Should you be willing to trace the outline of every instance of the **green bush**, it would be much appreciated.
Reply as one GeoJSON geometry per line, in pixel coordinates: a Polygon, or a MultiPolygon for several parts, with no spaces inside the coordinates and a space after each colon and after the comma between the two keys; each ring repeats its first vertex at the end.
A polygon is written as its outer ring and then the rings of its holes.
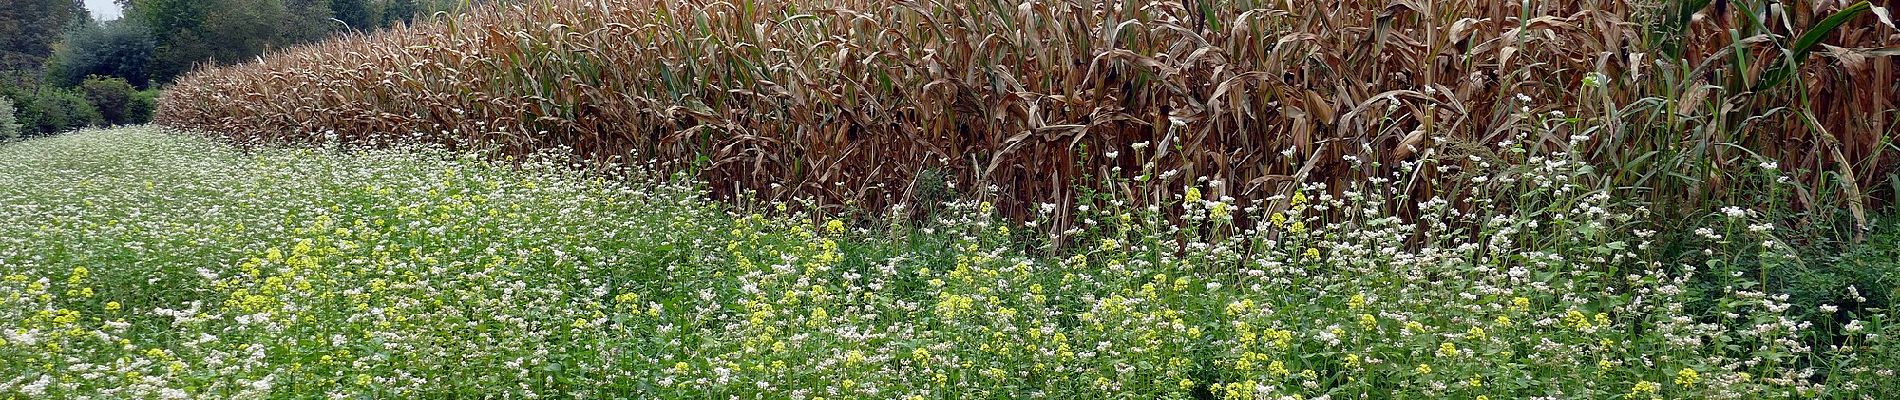
{"type": "Polygon", "coordinates": [[[31,95],[30,104],[22,104],[20,108],[21,123],[25,128],[23,133],[28,136],[56,133],[104,123],[102,115],[84,96],[72,90],[44,88],[31,95]]]}
{"type": "Polygon", "coordinates": [[[86,78],[79,88],[85,98],[99,113],[104,123],[111,125],[129,124],[133,116],[129,111],[138,91],[135,87],[123,78],[117,77],[93,75],[86,78]]]}
{"type": "Polygon", "coordinates": [[[146,90],[135,92],[126,107],[125,118],[124,124],[143,124],[151,122],[155,114],[157,107],[158,90],[154,89],[146,90]]]}
{"type": "Polygon", "coordinates": [[[15,110],[11,101],[3,97],[0,97],[0,140],[5,140],[14,138],[19,136],[21,127],[15,115],[15,110]]]}

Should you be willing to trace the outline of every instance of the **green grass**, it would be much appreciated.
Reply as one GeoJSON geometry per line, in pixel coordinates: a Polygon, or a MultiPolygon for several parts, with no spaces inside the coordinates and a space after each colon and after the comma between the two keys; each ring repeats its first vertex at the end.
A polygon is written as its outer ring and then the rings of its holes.
{"type": "MultiPolygon", "coordinates": [[[[1840,326],[1800,324],[1815,312],[1780,295],[1776,276],[1742,273],[1746,257],[1807,257],[1776,242],[1773,217],[1749,214],[1719,220],[1722,251],[1685,259],[1656,249],[1631,227],[1632,206],[1584,185],[1592,172],[1558,154],[1482,180],[1509,189],[1465,201],[1493,205],[1462,214],[1441,200],[1421,199],[1424,225],[1409,224],[1364,205],[1400,201],[1374,180],[1333,197],[1311,185],[1258,232],[1233,228],[1234,207],[1191,188],[1168,204],[1181,212],[1105,205],[1076,212],[1089,229],[1068,233],[1080,246],[1056,248],[1020,238],[1058,235],[1032,225],[1000,224],[987,202],[950,202],[934,221],[847,224],[760,204],[758,211],[706,201],[697,186],[639,174],[615,179],[538,162],[510,168],[439,150],[235,149],[209,140],[139,127],[44,138],[0,147],[0,398],[790,398],[794,399],[1151,398],[1878,398],[1896,389],[1893,312],[1854,306],[1841,312],[1840,326]],[[1323,210],[1343,210],[1352,218],[1322,221],[1323,210]]],[[[1864,257],[1869,269],[1893,264],[1864,257]]]]}

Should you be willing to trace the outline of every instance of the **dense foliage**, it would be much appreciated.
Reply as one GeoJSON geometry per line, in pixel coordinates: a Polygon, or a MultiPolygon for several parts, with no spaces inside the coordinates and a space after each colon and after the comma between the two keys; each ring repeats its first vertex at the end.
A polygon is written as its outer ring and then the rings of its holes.
{"type": "Polygon", "coordinates": [[[16,138],[20,136],[22,126],[19,123],[13,103],[5,97],[0,97],[0,141],[4,141],[16,138]]]}
{"type": "Polygon", "coordinates": [[[1899,389],[1892,311],[1864,308],[1861,297],[1897,287],[1848,287],[1841,303],[1799,305],[1738,265],[1746,253],[1786,266],[1804,262],[1778,235],[1786,229],[1759,211],[1729,207],[1694,235],[1705,252],[1684,260],[1663,255],[1643,229],[1629,229],[1632,208],[1579,181],[1598,172],[1569,153],[1531,154],[1537,163],[1469,178],[1497,189],[1478,198],[1410,199],[1383,180],[1343,187],[1337,197],[1318,184],[1302,184],[1283,211],[1248,210],[1207,195],[1209,182],[1197,180],[1164,204],[1071,210],[1092,220],[1087,247],[1057,252],[1022,240],[1056,234],[1046,225],[1000,224],[990,203],[952,202],[936,221],[860,225],[797,214],[782,206],[749,211],[703,201],[703,190],[638,173],[618,180],[533,160],[516,169],[441,150],[353,151],[260,148],[245,153],[201,139],[135,128],[84,133],[1,146],[0,267],[0,395],[33,398],[903,398],[1254,399],[1319,398],[1876,398],[1899,389]],[[1394,199],[1419,202],[1428,217],[1409,224],[1370,206],[1394,199]],[[1235,230],[1231,221],[1244,213],[1269,221],[1257,230],[1235,230]],[[1488,205],[1467,213],[1448,206],[1458,201],[1488,205]]]}
{"type": "MultiPolygon", "coordinates": [[[[1759,193],[1732,185],[1739,167],[1769,160],[1788,167],[1792,207],[1865,228],[1867,208],[1892,201],[1889,178],[1899,170],[1900,82],[1889,51],[1900,39],[1885,10],[1865,2],[1768,2],[1540,1],[1517,2],[1047,1],[998,2],[839,0],[728,2],[704,0],[553,0],[520,6],[488,8],[429,25],[331,41],[186,77],[161,105],[160,122],[248,139],[367,142],[412,140],[504,146],[518,153],[568,146],[580,157],[605,160],[659,159],[701,174],[721,197],[751,191],[770,199],[819,198],[827,207],[877,209],[908,201],[921,170],[940,172],[967,188],[999,187],[998,208],[1021,219],[1040,202],[1072,203],[1089,176],[1144,177],[1134,183],[1144,192],[1178,195],[1184,179],[1204,175],[1225,185],[1211,189],[1244,205],[1291,191],[1297,182],[1315,178],[1337,186],[1391,173],[1404,161],[1432,159],[1459,164],[1446,177],[1520,161],[1510,147],[1574,151],[1621,173],[1602,176],[1664,205],[1652,211],[1674,217],[1708,203],[1751,204],[1759,193]],[[1106,157],[1146,145],[1157,151],[1147,159],[1106,157]],[[1551,137],[1559,132],[1589,137],[1575,145],[1551,137]]],[[[1460,191],[1429,175],[1409,187],[1415,195],[1460,191]]]]}
{"type": "Polygon", "coordinates": [[[35,136],[63,132],[104,123],[101,113],[81,94],[75,90],[54,88],[41,88],[37,91],[16,93],[20,119],[23,126],[23,136],[35,136]]]}
{"type": "Polygon", "coordinates": [[[55,44],[68,27],[78,23],[91,21],[80,0],[7,0],[4,7],[0,7],[0,79],[0,84],[20,77],[3,76],[19,71],[36,71],[46,58],[52,54],[55,44]]]}
{"type": "Polygon", "coordinates": [[[139,87],[145,87],[149,84],[151,75],[149,68],[156,45],[154,38],[142,25],[123,20],[117,20],[96,24],[85,24],[68,32],[45,67],[46,84],[62,87],[74,87],[83,82],[86,77],[95,75],[117,77],[139,87]]]}
{"type": "Polygon", "coordinates": [[[144,95],[124,79],[116,77],[104,77],[95,75],[85,80],[79,87],[79,91],[86,99],[101,115],[101,122],[108,125],[142,124],[150,121],[155,104],[152,96],[144,95]]]}

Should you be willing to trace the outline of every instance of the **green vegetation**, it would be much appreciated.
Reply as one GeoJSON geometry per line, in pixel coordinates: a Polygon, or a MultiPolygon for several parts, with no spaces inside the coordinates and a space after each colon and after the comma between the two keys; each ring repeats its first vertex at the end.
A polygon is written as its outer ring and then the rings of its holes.
{"type": "Polygon", "coordinates": [[[20,71],[36,71],[53,52],[55,44],[68,27],[81,23],[88,23],[92,21],[79,0],[9,0],[4,7],[0,7],[0,83],[10,83],[18,76],[5,76],[16,74],[20,71]]]}
{"type": "Polygon", "coordinates": [[[142,25],[121,19],[97,24],[84,24],[68,32],[45,66],[45,84],[61,87],[72,87],[80,85],[89,76],[105,76],[118,78],[139,87],[147,87],[150,82],[150,66],[156,43],[150,32],[142,25]]]}
{"type": "Polygon", "coordinates": [[[124,79],[116,77],[94,76],[88,77],[78,87],[89,104],[99,111],[103,123],[109,125],[141,124],[150,122],[155,105],[155,99],[153,95],[140,92],[124,79]]]}
{"type": "Polygon", "coordinates": [[[4,97],[0,97],[0,141],[6,141],[18,137],[22,127],[19,123],[13,103],[4,97]]]}
{"type": "MultiPolygon", "coordinates": [[[[950,201],[933,221],[901,218],[855,223],[799,213],[784,205],[726,206],[704,201],[704,189],[632,168],[611,176],[530,160],[514,168],[443,150],[233,149],[199,137],[132,128],[86,132],[0,146],[0,271],[0,393],[29,398],[443,398],[447,397],[674,398],[1357,398],[1864,398],[1897,391],[1894,312],[1865,305],[1896,287],[1855,287],[1823,304],[1797,304],[1749,264],[1853,263],[1892,272],[1894,259],[1849,250],[1838,258],[1808,260],[1780,237],[1789,229],[1758,209],[1710,209],[1711,223],[1670,247],[1636,224],[1638,207],[1583,183],[1598,172],[1569,153],[1530,154],[1532,163],[1465,178],[1493,188],[1472,198],[1414,198],[1380,180],[1336,188],[1304,183],[1276,211],[1238,208],[1199,182],[1154,207],[1117,202],[1070,212],[1090,222],[1065,249],[1036,238],[1062,237],[1048,223],[1003,224],[990,202],[950,201]],[[1379,210],[1391,200],[1420,204],[1416,225],[1379,210]],[[1266,222],[1255,230],[1233,227],[1242,215],[1266,222]]],[[[1892,254],[1888,243],[1865,251],[1892,254]]]]}
{"type": "Polygon", "coordinates": [[[73,90],[56,88],[41,88],[34,92],[17,93],[16,102],[26,137],[67,131],[102,124],[104,120],[97,108],[90,104],[84,96],[73,90]]]}

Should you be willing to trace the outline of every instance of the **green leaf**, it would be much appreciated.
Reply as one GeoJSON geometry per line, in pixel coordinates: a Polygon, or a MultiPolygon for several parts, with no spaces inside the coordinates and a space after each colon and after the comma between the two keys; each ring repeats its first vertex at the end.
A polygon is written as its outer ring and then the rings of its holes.
{"type": "Polygon", "coordinates": [[[1762,81],[1756,86],[1757,90],[1778,85],[1786,81],[1800,66],[1815,47],[1828,35],[1848,21],[1871,11],[1872,6],[1868,1],[1862,0],[1835,13],[1822,20],[1803,34],[1786,50],[1788,57],[1786,61],[1778,64],[1762,77],[1762,81]]]}

